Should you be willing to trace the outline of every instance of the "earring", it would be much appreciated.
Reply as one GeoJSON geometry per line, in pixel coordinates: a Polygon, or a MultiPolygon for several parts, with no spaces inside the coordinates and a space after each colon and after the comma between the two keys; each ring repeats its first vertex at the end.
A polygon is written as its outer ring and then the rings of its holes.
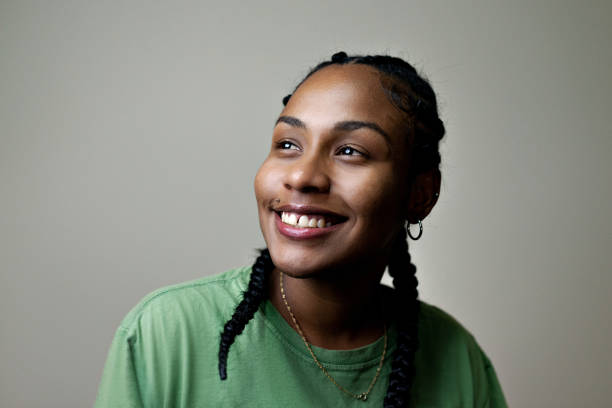
{"type": "Polygon", "coordinates": [[[412,234],[410,230],[410,222],[407,222],[406,228],[408,236],[413,240],[418,240],[422,236],[423,230],[423,226],[421,220],[418,220],[419,230],[419,232],[417,236],[415,238],[412,234]]]}

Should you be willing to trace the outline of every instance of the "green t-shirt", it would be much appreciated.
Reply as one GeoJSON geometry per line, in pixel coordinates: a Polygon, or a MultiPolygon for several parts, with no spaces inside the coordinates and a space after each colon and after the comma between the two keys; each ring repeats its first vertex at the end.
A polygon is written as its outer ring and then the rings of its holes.
{"type": "MultiPolygon", "coordinates": [[[[386,393],[393,352],[396,347],[394,326],[389,329],[388,357],[385,361],[380,377],[365,402],[351,398],[334,386],[316,365],[299,336],[268,301],[263,304],[230,349],[227,368],[228,379],[220,381],[218,370],[219,334],[232,313],[248,283],[250,267],[244,267],[218,275],[160,289],[147,296],[125,317],[113,340],[103,374],[96,403],[96,408],[111,407],[351,407],[381,406],[386,393]]],[[[445,312],[421,301],[419,321],[419,349],[416,355],[416,375],[412,390],[411,407],[507,407],[493,367],[470,333],[445,312]]],[[[313,347],[314,353],[338,383],[354,393],[364,392],[374,376],[383,348],[383,337],[371,344],[354,350],[330,350],[313,347]]]]}

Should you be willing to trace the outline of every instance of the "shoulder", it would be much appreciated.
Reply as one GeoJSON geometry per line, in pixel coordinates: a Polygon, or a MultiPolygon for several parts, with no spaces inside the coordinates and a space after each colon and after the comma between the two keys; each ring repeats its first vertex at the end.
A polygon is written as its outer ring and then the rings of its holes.
{"type": "Polygon", "coordinates": [[[205,387],[218,381],[216,362],[219,344],[219,334],[227,318],[231,315],[247,284],[251,268],[245,267],[231,270],[224,273],[158,289],[143,298],[126,316],[117,330],[109,352],[100,388],[97,406],[125,406],[131,401],[134,406],[158,406],[162,400],[173,406],[178,405],[168,401],[178,395],[188,395],[191,379],[195,378],[205,387]]]}
{"type": "Polygon", "coordinates": [[[442,349],[456,353],[460,350],[468,354],[478,353],[480,349],[472,333],[461,324],[457,319],[447,312],[436,306],[420,301],[419,320],[419,339],[425,349],[430,348],[435,348],[438,353],[442,349]]]}
{"type": "Polygon", "coordinates": [[[438,307],[419,300],[420,309],[419,310],[419,322],[420,328],[438,333],[442,333],[442,332],[456,336],[469,338],[473,338],[472,334],[454,317],[452,315],[438,307]]]}
{"type": "Polygon", "coordinates": [[[426,378],[429,384],[420,384],[421,399],[425,401],[432,401],[438,397],[437,390],[445,390],[461,396],[467,401],[472,401],[470,405],[479,406],[502,407],[506,406],[502,392],[493,365],[472,334],[450,314],[439,308],[424,302],[420,302],[419,325],[419,348],[415,356],[417,369],[422,378],[426,378]]]}
{"type": "Polygon", "coordinates": [[[251,270],[250,266],[233,269],[223,273],[160,288],[145,296],[125,317],[121,323],[120,328],[126,330],[132,330],[140,324],[157,320],[163,320],[167,325],[170,320],[179,321],[195,314],[200,317],[224,315],[231,312],[247,285],[251,270]]]}

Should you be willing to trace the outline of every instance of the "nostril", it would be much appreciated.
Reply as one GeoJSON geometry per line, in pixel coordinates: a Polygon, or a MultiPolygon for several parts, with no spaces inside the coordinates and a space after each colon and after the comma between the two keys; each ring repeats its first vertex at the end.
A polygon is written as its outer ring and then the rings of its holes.
{"type": "Polygon", "coordinates": [[[325,191],[319,188],[320,187],[310,186],[306,186],[298,190],[301,192],[306,193],[316,193],[323,192],[325,191]]]}

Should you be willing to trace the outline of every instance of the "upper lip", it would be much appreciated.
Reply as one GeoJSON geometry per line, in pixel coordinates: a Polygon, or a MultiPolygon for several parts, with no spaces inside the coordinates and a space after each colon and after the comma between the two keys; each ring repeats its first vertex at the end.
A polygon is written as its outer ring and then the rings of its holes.
{"type": "Polygon", "coordinates": [[[278,212],[292,212],[300,214],[314,214],[325,215],[330,217],[334,217],[343,219],[347,218],[347,217],[327,209],[311,205],[293,204],[288,204],[276,207],[273,207],[272,210],[278,212]]]}

